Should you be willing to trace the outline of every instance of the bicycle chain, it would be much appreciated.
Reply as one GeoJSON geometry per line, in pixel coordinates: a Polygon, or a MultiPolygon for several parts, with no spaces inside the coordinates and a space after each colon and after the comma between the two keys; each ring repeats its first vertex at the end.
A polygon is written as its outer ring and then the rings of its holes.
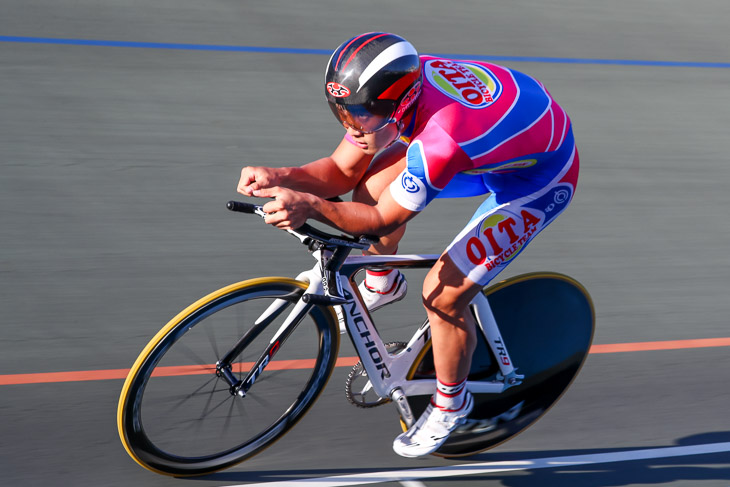
{"type": "MultiPolygon", "coordinates": [[[[354,381],[359,380],[364,381],[363,386],[360,390],[364,390],[368,383],[367,374],[361,362],[358,362],[352,369],[348,375],[345,385],[345,392],[347,400],[354,406],[362,408],[370,408],[379,406],[390,402],[390,398],[381,398],[374,392],[370,390],[371,395],[378,398],[374,400],[369,400],[365,397],[366,393],[361,392],[357,393],[353,393],[353,385],[354,381]]],[[[406,348],[407,343],[403,342],[389,342],[384,344],[387,352],[392,355],[397,353],[406,348]]]]}

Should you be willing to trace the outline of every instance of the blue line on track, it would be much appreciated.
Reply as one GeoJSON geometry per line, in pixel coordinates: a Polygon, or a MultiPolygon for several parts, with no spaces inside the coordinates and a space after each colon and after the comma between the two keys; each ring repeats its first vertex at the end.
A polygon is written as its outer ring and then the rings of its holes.
{"type": "MultiPolygon", "coordinates": [[[[136,42],[101,40],[68,39],[10,36],[0,36],[0,42],[85,46],[135,48],[232,52],[272,53],[277,54],[331,55],[331,51],[320,49],[286,48],[255,46],[211,45],[197,44],[136,42]]],[[[730,68],[730,62],[699,62],[605,59],[519,56],[497,56],[450,54],[435,54],[442,57],[494,61],[571,64],[614,65],[664,67],[717,68],[730,68]]]]}
{"type": "Polygon", "coordinates": [[[330,55],[332,51],[313,49],[285,48],[250,46],[211,45],[168,43],[134,42],[124,41],[97,40],[67,39],[1,36],[0,36],[0,42],[47,44],[83,46],[135,48],[182,50],[216,51],[225,52],[247,52],[289,54],[330,55]]]}

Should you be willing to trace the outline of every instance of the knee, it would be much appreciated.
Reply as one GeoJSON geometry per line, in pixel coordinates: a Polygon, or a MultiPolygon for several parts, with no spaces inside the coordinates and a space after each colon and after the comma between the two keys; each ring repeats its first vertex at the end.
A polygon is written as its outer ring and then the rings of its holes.
{"type": "Polygon", "coordinates": [[[436,317],[449,321],[463,319],[464,313],[474,296],[481,290],[481,286],[475,284],[468,280],[460,270],[456,267],[448,256],[443,256],[429,272],[424,280],[422,297],[423,303],[430,318],[436,317]]]}
{"type": "Polygon", "coordinates": [[[422,296],[422,302],[429,316],[435,315],[444,319],[458,317],[463,311],[463,307],[460,306],[458,295],[454,294],[453,289],[448,287],[430,272],[424,281],[422,296]]]}

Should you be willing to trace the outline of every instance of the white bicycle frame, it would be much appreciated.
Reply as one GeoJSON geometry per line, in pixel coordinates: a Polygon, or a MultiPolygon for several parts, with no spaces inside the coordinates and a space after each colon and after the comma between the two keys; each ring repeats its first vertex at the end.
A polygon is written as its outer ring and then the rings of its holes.
{"type": "MultiPolygon", "coordinates": [[[[430,327],[427,322],[418,328],[404,349],[392,355],[388,352],[359,293],[353,286],[350,278],[360,269],[366,266],[427,268],[432,266],[439,255],[390,255],[386,256],[350,256],[346,259],[341,271],[336,273],[337,289],[346,301],[334,306],[341,324],[350,336],[370,381],[368,385],[380,398],[390,398],[397,406],[405,423],[410,426],[415,420],[405,398],[414,395],[431,395],[436,389],[435,379],[408,380],[413,368],[422,356],[431,338],[430,327]]],[[[519,384],[523,377],[517,374],[486,297],[483,293],[478,293],[470,304],[479,327],[498,362],[500,373],[495,381],[468,381],[467,386],[472,393],[488,393],[499,394],[508,388],[519,384]]],[[[309,283],[305,294],[326,295],[321,263],[322,256],[315,253],[318,263],[312,270],[301,273],[296,279],[309,283]]]]}

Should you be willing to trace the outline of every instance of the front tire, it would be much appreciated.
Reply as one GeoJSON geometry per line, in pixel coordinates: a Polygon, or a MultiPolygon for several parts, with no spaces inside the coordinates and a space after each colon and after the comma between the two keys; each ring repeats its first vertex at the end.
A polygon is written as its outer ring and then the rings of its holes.
{"type": "Polygon", "coordinates": [[[331,308],[313,306],[260,374],[244,398],[231,394],[229,384],[216,374],[216,364],[253,325],[262,330],[232,363],[232,370],[239,380],[245,377],[307,287],[306,283],[285,278],[261,278],[237,283],[206,296],[177,315],[147,345],[131,369],[123,387],[118,408],[118,427],[121,440],[131,457],[144,468],[163,474],[179,476],[204,474],[227,468],[260,452],[286,433],[306,412],[322,391],[335,365],[339,343],[339,332],[336,316],[331,308]],[[263,325],[255,325],[259,317],[271,306],[277,308],[276,318],[263,325]]]}

